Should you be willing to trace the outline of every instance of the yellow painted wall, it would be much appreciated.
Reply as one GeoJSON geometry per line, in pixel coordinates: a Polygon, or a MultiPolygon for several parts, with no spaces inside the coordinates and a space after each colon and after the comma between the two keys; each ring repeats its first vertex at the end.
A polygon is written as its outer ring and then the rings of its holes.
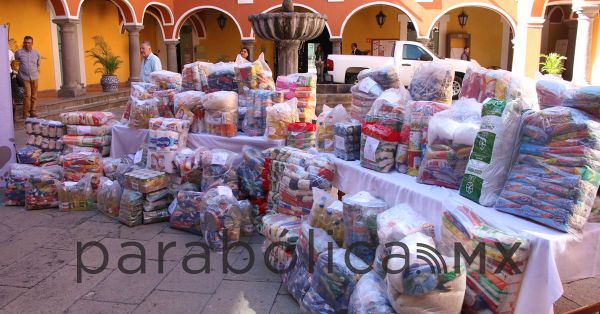
{"type": "MultiPolygon", "coordinates": [[[[111,48],[114,54],[121,57],[123,62],[116,73],[120,81],[125,83],[129,78],[129,57],[128,38],[127,31],[121,33],[119,21],[119,13],[118,9],[112,2],[103,0],[86,0],[83,4],[81,9],[83,49],[86,51],[94,47],[94,42],[92,37],[96,35],[102,36],[111,48]]],[[[87,85],[94,85],[100,83],[101,75],[94,72],[97,67],[93,64],[94,60],[86,55],[85,60],[85,72],[87,85]]]]}
{"type": "Polygon", "coordinates": [[[258,58],[261,52],[264,52],[264,56],[271,69],[274,70],[275,60],[275,45],[273,41],[263,39],[255,35],[254,59],[258,58]]]}
{"type": "MultiPolygon", "coordinates": [[[[469,16],[466,24],[463,29],[458,22],[458,17],[461,13],[463,9],[456,9],[449,12],[449,21],[447,25],[447,33],[469,33],[471,36],[471,58],[476,60],[480,64],[485,67],[496,66],[500,66],[501,62],[502,40],[502,32],[501,15],[491,10],[482,8],[472,7],[468,7],[463,10],[469,16]]],[[[448,47],[448,49],[458,47],[448,47]]],[[[447,40],[444,38],[439,40],[447,40]]]]}
{"type": "Polygon", "coordinates": [[[212,62],[225,61],[234,61],[241,48],[241,37],[238,28],[232,19],[225,15],[226,21],[224,29],[222,30],[218,27],[217,19],[220,13],[214,10],[207,10],[199,13],[204,23],[206,30],[206,39],[199,40],[198,48],[196,46],[196,58],[199,60],[203,60],[212,62]]]}
{"type": "Polygon", "coordinates": [[[158,56],[164,69],[167,65],[167,59],[166,57],[167,53],[162,33],[160,27],[161,27],[157,19],[149,14],[145,14],[143,22],[145,27],[140,31],[140,42],[147,41],[151,43],[153,53],[158,56]]]}
{"type": "Polygon", "coordinates": [[[365,8],[355,13],[347,22],[342,35],[342,54],[351,54],[351,43],[356,42],[360,51],[372,50],[371,43],[367,42],[367,39],[394,39],[398,40],[400,37],[400,24],[398,20],[398,15],[403,13],[398,9],[388,6],[376,6],[378,5],[365,8]],[[387,16],[384,24],[381,29],[377,24],[375,16],[379,13],[380,9],[387,16]]]}
{"type": "Polygon", "coordinates": [[[52,47],[50,25],[50,14],[47,9],[45,0],[0,0],[0,23],[10,23],[9,38],[13,38],[17,43],[19,48],[21,48],[24,36],[29,35],[34,38],[34,49],[40,52],[42,57],[41,64],[39,86],[39,90],[54,90],[58,89],[55,79],[55,67],[53,62],[54,58],[52,47]]]}
{"type": "Polygon", "coordinates": [[[590,79],[590,83],[594,85],[600,85],[600,15],[596,15],[592,28],[591,47],[592,45],[591,56],[590,79]]]}
{"type": "Polygon", "coordinates": [[[525,75],[533,78],[539,69],[540,55],[540,46],[542,34],[542,28],[527,27],[527,39],[525,65],[525,75]]]}

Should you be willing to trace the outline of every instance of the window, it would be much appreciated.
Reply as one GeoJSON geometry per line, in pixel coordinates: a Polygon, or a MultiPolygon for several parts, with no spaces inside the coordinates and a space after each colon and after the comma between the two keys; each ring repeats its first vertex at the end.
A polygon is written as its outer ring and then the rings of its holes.
{"type": "Polygon", "coordinates": [[[403,50],[403,59],[408,60],[430,60],[429,56],[426,51],[419,47],[414,45],[406,44],[408,45],[404,45],[403,50]]]}

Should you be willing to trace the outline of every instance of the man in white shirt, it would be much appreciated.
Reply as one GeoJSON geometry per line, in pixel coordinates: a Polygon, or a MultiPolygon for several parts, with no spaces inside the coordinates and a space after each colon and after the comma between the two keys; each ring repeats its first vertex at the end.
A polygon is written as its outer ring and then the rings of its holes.
{"type": "Polygon", "coordinates": [[[152,48],[150,42],[146,41],[141,43],[140,52],[142,56],[142,62],[140,76],[140,81],[148,83],[150,82],[150,73],[162,70],[161,61],[157,56],[152,53],[152,48]]]}

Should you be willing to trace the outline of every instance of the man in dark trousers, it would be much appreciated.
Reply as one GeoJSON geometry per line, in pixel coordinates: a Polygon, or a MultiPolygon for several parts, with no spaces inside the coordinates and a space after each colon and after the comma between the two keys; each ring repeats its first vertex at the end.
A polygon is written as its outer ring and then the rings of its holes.
{"type": "Polygon", "coordinates": [[[352,43],[351,46],[352,50],[351,54],[354,55],[363,55],[363,52],[359,50],[356,43],[352,43]]]}

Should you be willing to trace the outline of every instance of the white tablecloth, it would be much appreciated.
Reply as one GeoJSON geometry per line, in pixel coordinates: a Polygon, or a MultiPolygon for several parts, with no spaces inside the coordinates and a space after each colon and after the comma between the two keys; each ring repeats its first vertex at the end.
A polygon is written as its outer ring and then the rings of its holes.
{"type": "MultiPolygon", "coordinates": [[[[263,137],[251,137],[241,133],[236,136],[231,138],[207,134],[193,134],[189,133],[187,146],[191,148],[196,148],[200,146],[204,146],[211,149],[216,148],[226,149],[231,151],[240,153],[245,145],[252,146],[259,149],[265,149],[273,147],[285,145],[285,140],[268,140],[263,137]]],[[[112,131],[111,157],[122,157],[128,154],[134,154],[146,140],[148,133],[148,129],[134,129],[122,124],[113,126],[112,131]]]]}
{"type": "Polygon", "coordinates": [[[442,213],[447,208],[462,204],[473,210],[487,221],[499,227],[525,233],[531,237],[533,247],[525,273],[515,313],[552,313],[553,304],[563,293],[562,283],[600,275],[600,224],[587,224],[580,239],[575,237],[508,214],[502,213],[490,208],[479,205],[460,196],[458,191],[430,185],[418,184],[416,178],[395,172],[381,173],[361,167],[358,161],[344,161],[333,157],[337,166],[337,171],[334,186],[345,193],[353,194],[363,190],[368,191],[383,198],[390,204],[406,203],[415,209],[436,226],[436,233],[440,235],[442,213]]]}

